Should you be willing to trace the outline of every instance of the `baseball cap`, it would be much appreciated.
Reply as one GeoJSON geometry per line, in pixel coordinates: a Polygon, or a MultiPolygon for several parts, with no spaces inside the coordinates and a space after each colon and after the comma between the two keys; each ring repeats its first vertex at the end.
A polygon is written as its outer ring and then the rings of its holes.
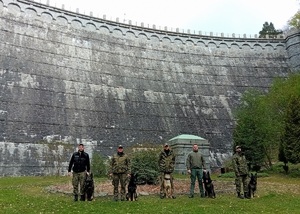
{"type": "Polygon", "coordinates": [[[242,146],[238,145],[234,148],[236,149],[241,148],[241,147],[242,146]]]}

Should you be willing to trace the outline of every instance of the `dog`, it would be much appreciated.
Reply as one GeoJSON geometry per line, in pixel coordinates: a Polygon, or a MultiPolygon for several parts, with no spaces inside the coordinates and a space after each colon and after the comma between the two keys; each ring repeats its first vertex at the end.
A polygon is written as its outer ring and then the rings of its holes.
{"type": "Polygon", "coordinates": [[[126,195],[126,199],[130,201],[136,201],[137,199],[137,191],[136,193],[137,187],[137,174],[133,173],[131,173],[130,178],[128,185],[128,193],[126,195]]]}
{"type": "Polygon", "coordinates": [[[92,201],[94,197],[94,185],[93,174],[91,173],[87,174],[86,173],[84,184],[84,192],[86,197],[88,201],[92,201]]]}
{"type": "Polygon", "coordinates": [[[204,171],[203,174],[203,181],[205,192],[205,196],[211,198],[216,198],[215,189],[214,191],[214,186],[211,179],[210,174],[209,172],[204,171]]]}
{"type": "Polygon", "coordinates": [[[253,174],[254,173],[251,173],[250,180],[248,186],[248,196],[251,198],[253,198],[255,194],[257,187],[257,173],[253,174]]]}
{"type": "Polygon", "coordinates": [[[164,176],[163,180],[164,194],[166,198],[175,198],[175,196],[173,196],[173,191],[171,183],[171,174],[167,173],[165,173],[164,176]]]}

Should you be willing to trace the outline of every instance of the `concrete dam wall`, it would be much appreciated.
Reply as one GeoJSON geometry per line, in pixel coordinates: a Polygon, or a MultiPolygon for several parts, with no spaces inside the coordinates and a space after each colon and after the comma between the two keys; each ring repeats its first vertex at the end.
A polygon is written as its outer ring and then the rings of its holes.
{"type": "Polygon", "coordinates": [[[39,175],[65,173],[70,156],[80,142],[84,143],[91,156],[93,151],[108,157],[114,153],[118,144],[123,144],[128,147],[147,142],[160,144],[180,134],[192,134],[207,139],[211,146],[210,159],[211,167],[220,167],[223,160],[231,155],[232,147],[232,133],[235,123],[233,119],[234,109],[238,106],[241,95],[247,90],[254,88],[267,91],[273,78],[287,76],[291,71],[299,68],[299,33],[295,32],[287,37],[272,39],[244,38],[230,38],[171,32],[124,24],[75,13],[26,0],[0,0],[0,144],[2,149],[0,153],[0,175],[39,175]]]}

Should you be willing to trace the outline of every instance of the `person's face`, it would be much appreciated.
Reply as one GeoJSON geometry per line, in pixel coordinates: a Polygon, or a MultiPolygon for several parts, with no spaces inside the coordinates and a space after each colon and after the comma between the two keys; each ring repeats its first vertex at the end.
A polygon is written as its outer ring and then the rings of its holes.
{"type": "Polygon", "coordinates": [[[165,150],[169,150],[169,146],[167,145],[165,145],[164,148],[165,150]]]}
{"type": "Polygon", "coordinates": [[[241,148],[240,147],[236,149],[236,152],[239,152],[237,153],[241,152],[241,148]]]}
{"type": "Polygon", "coordinates": [[[79,144],[78,149],[79,151],[83,151],[84,150],[84,146],[80,145],[79,144]]]}
{"type": "Polygon", "coordinates": [[[198,151],[198,145],[193,145],[193,151],[198,151]]]}
{"type": "Polygon", "coordinates": [[[118,147],[118,152],[123,152],[123,147],[118,147]]]}

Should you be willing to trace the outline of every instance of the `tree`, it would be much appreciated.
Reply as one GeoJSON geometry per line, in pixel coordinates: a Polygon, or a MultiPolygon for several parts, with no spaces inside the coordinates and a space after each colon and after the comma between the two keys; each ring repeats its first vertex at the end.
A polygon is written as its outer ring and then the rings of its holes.
{"type": "Polygon", "coordinates": [[[276,79],[271,86],[268,93],[264,93],[257,91],[249,91],[242,95],[242,102],[236,111],[235,118],[237,123],[233,135],[234,145],[241,144],[246,150],[246,156],[250,161],[252,165],[258,164],[262,165],[264,163],[268,167],[272,166],[272,162],[277,156],[281,162],[290,155],[283,145],[281,145],[283,132],[285,134],[286,126],[284,122],[290,113],[286,110],[292,108],[289,104],[294,96],[300,97],[300,73],[290,74],[290,77],[276,79]]]}
{"type": "Polygon", "coordinates": [[[144,149],[133,152],[131,162],[131,169],[132,173],[137,173],[137,180],[139,184],[146,184],[144,183],[151,184],[156,184],[158,179],[159,172],[158,165],[158,155],[159,153],[157,149],[153,148],[146,148],[144,149]]]}
{"type": "Polygon", "coordinates": [[[281,140],[283,151],[284,157],[286,160],[286,162],[290,162],[294,164],[300,163],[300,96],[295,95],[297,96],[292,96],[286,110],[285,125],[284,134],[283,132],[282,138],[282,142],[281,140]]]}
{"type": "Polygon", "coordinates": [[[295,29],[300,29],[300,9],[288,22],[289,27],[292,29],[294,28],[295,29]]]}
{"type": "Polygon", "coordinates": [[[270,25],[268,22],[264,22],[262,30],[259,33],[259,38],[266,38],[267,34],[269,37],[270,38],[276,38],[278,34],[282,34],[283,32],[280,30],[276,30],[272,22],[270,22],[270,25]]]}
{"type": "Polygon", "coordinates": [[[106,161],[99,153],[95,152],[93,152],[92,157],[91,164],[91,168],[94,176],[97,177],[102,177],[106,175],[108,170],[107,171],[108,165],[107,167],[106,161]]]}
{"type": "Polygon", "coordinates": [[[246,156],[247,160],[249,160],[251,166],[261,166],[264,160],[266,154],[264,145],[265,133],[262,132],[262,115],[264,111],[262,101],[264,96],[260,92],[252,90],[254,91],[249,91],[244,94],[242,98],[242,103],[236,113],[237,124],[234,130],[233,138],[235,145],[241,145],[246,156]]]}
{"type": "Polygon", "coordinates": [[[285,154],[284,149],[284,142],[281,141],[279,147],[278,160],[284,163],[284,164],[283,168],[286,174],[288,173],[289,168],[287,164],[288,164],[288,161],[285,154]]]}

